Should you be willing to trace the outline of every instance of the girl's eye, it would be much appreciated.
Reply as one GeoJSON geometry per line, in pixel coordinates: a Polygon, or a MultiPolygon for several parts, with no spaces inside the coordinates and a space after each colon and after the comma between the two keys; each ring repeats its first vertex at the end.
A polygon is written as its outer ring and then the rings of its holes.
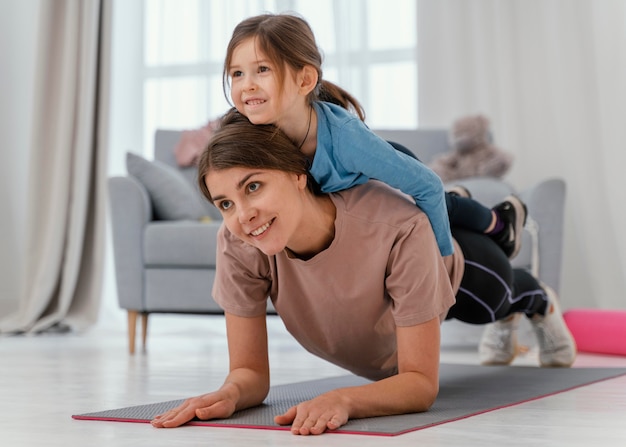
{"type": "Polygon", "coordinates": [[[238,70],[236,70],[231,73],[231,77],[234,78],[242,76],[242,71],[238,70]]]}
{"type": "Polygon", "coordinates": [[[269,72],[270,70],[270,68],[266,66],[259,66],[258,71],[262,73],[263,72],[269,72]]]}
{"type": "Polygon", "coordinates": [[[218,209],[225,211],[229,209],[232,205],[232,202],[227,200],[224,200],[218,203],[218,209]]]}
{"type": "Polygon", "coordinates": [[[260,183],[258,182],[251,182],[248,186],[248,190],[249,192],[253,192],[257,191],[260,187],[260,183]]]}

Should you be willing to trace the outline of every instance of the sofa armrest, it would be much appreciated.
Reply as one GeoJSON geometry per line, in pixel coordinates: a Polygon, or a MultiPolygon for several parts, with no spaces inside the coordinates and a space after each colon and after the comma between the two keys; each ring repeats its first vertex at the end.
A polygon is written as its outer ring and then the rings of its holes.
{"type": "Polygon", "coordinates": [[[562,261],[565,201],[566,197],[566,185],[564,180],[559,178],[551,178],[543,181],[521,192],[519,196],[528,206],[530,221],[527,225],[532,230],[533,220],[536,224],[539,260],[538,273],[539,278],[558,292],[560,288],[562,261]]]}
{"type": "Polygon", "coordinates": [[[108,179],[109,200],[116,279],[119,305],[124,309],[140,311],[145,310],[144,284],[142,245],[144,228],[152,218],[152,207],[148,193],[143,185],[132,177],[117,176],[108,179]]]}

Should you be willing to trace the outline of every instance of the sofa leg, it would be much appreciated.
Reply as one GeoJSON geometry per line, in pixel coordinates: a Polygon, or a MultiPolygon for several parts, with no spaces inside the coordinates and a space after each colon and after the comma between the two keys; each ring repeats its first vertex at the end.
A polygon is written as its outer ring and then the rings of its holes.
{"type": "Polygon", "coordinates": [[[141,326],[142,348],[143,352],[147,351],[146,350],[147,339],[148,319],[148,313],[130,310],[128,312],[128,334],[129,352],[132,356],[135,352],[135,341],[136,337],[137,317],[141,314],[141,326]]]}
{"type": "Polygon", "coordinates": [[[132,356],[135,352],[135,341],[136,333],[137,317],[140,312],[129,310],[128,313],[128,336],[129,352],[132,356]]]}

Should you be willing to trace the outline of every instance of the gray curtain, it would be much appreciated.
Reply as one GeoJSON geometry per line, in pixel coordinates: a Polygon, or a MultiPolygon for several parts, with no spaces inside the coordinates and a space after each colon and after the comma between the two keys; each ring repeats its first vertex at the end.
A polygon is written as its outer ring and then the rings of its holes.
{"type": "Polygon", "coordinates": [[[30,151],[27,233],[28,237],[23,290],[17,313],[0,321],[0,332],[18,333],[82,329],[95,322],[100,305],[103,262],[106,160],[109,99],[110,0],[56,0],[39,2],[39,29],[34,93],[33,146],[30,151]]]}

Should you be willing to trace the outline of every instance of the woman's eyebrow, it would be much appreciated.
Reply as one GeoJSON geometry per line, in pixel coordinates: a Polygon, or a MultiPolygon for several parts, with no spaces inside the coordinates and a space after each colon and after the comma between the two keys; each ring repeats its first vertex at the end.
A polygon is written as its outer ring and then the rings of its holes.
{"type": "MultiPolygon", "coordinates": [[[[260,171],[256,172],[252,172],[244,176],[237,184],[236,188],[239,190],[243,187],[250,178],[261,173],[260,171]]],[[[218,195],[220,196],[212,196],[212,198],[213,202],[227,198],[223,195],[218,195]]]]}
{"type": "Polygon", "coordinates": [[[255,171],[257,172],[252,172],[244,176],[237,184],[237,189],[241,189],[250,178],[256,175],[258,175],[262,173],[259,171],[255,171]]]}

